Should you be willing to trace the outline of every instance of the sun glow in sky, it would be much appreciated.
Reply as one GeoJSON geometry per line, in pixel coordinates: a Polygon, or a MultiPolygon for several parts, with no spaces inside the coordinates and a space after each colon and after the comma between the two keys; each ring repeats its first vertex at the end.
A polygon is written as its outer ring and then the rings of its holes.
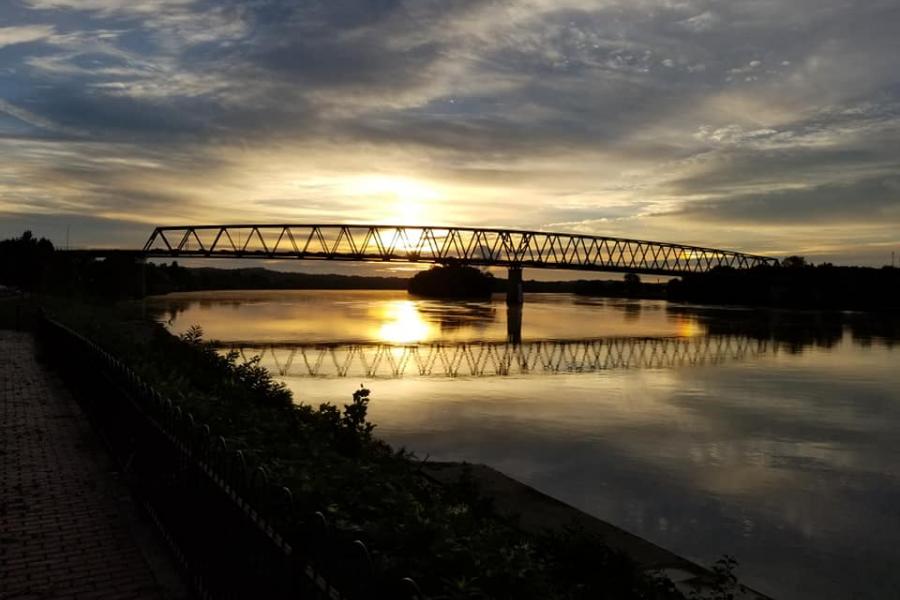
{"type": "Polygon", "coordinates": [[[778,0],[759,2],[732,0],[518,0],[482,2],[239,0],[18,0],[0,3],[0,236],[18,235],[26,227],[61,244],[69,231],[72,246],[141,246],[153,225],[211,222],[343,222],[490,226],[575,232],[676,242],[782,256],[801,253],[815,262],[885,264],[900,246],[900,69],[900,1],[778,0]]]}
{"type": "Polygon", "coordinates": [[[443,222],[439,204],[442,196],[436,189],[423,182],[403,177],[379,176],[364,176],[349,178],[342,190],[347,197],[357,198],[362,202],[369,202],[378,207],[384,216],[382,222],[389,224],[404,225],[426,225],[443,222]]]}

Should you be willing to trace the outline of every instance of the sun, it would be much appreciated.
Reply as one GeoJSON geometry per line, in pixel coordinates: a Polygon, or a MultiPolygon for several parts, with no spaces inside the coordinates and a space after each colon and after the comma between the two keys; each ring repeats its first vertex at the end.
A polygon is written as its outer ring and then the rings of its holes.
{"type": "Polygon", "coordinates": [[[390,224],[403,225],[425,225],[434,217],[435,203],[442,198],[442,194],[432,186],[422,181],[406,177],[375,175],[355,177],[348,183],[346,193],[356,196],[362,196],[378,201],[380,221],[390,224]]]}

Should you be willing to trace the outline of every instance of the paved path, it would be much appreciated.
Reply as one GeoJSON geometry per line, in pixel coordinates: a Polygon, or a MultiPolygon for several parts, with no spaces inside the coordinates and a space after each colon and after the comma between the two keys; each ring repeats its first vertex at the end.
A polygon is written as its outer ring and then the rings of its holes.
{"type": "Polygon", "coordinates": [[[28,334],[0,330],[0,600],[76,599],[162,599],[168,597],[149,564],[155,560],[145,543],[138,545],[134,509],[130,506],[127,491],[115,481],[114,466],[98,442],[79,406],[35,360],[33,341],[28,334]]]}

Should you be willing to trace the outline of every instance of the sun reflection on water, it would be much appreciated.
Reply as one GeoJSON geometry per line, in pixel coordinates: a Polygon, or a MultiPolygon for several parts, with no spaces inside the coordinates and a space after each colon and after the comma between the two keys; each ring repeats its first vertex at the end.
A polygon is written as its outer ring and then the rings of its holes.
{"type": "Polygon", "coordinates": [[[383,304],[379,317],[382,322],[377,331],[377,338],[383,342],[396,343],[409,343],[425,341],[433,336],[433,326],[423,318],[414,301],[406,300],[397,300],[383,304]]]}
{"type": "Polygon", "coordinates": [[[687,318],[679,316],[676,321],[677,335],[680,337],[692,337],[706,334],[705,328],[695,319],[691,318],[687,318]]]}

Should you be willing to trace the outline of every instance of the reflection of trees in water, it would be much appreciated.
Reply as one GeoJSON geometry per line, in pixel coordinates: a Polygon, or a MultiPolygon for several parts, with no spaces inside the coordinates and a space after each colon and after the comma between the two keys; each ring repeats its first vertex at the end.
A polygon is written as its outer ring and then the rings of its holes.
{"type": "Polygon", "coordinates": [[[627,322],[634,322],[640,318],[642,310],[642,305],[636,302],[634,303],[628,303],[624,304],[619,307],[623,312],[624,320],[627,322]]]}
{"type": "Polygon", "coordinates": [[[432,308],[427,305],[419,308],[420,311],[427,320],[438,323],[442,332],[449,332],[469,327],[479,330],[488,328],[497,318],[497,312],[493,305],[488,303],[464,303],[456,304],[443,303],[432,308]]]}
{"type": "Polygon", "coordinates": [[[854,313],[847,315],[850,326],[850,331],[855,342],[865,347],[877,342],[891,348],[900,343],[900,315],[888,313],[854,313]]]}
{"type": "Polygon", "coordinates": [[[704,307],[669,306],[669,312],[698,319],[710,335],[727,335],[746,336],[760,340],[772,340],[782,345],[786,351],[797,353],[807,347],[832,348],[841,341],[847,330],[856,342],[866,346],[876,342],[892,348],[900,339],[900,316],[886,313],[849,313],[813,311],[757,310],[724,309],[704,307]]]}
{"type": "Polygon", "coordinates": [[[717,319],[708,324],[710,333],[722,333],[743,334],[759,339],[771,339],[783,345],[787,351],[797,353],[810,346],[829,349],[836,345],[843,338],[843,322],[839,314],[831,313],[808,313],[794,314],[771,311],[761,312],[749,311],[745,314],[731,315],[729,319],[717,319]]]}
{"type": "Polygon", "coordinates": [[[665,300],[643,299],[630,299],[618,297],[590,297],[574,295],[572,304],[579,307],[589,308],[602,308],[611,309],[623,313],[624,320],[628,322],[637,321],[644,314],[664,310],[671,311],[665,300]]]}
{"type": "Polygon", "coordinates": [[[225,306],[234,309],[246,304],[253,303],[244,300],[230,299],[212,299],[210,298],[198,299],[166,298],[164,299],[152,299],[146,302],[146,313],[152,319],[165,322],[170,325],[174,323],[178,316],[186,311],[192,306],[198,306],[202,308],[220,307],[225,306]]]}

